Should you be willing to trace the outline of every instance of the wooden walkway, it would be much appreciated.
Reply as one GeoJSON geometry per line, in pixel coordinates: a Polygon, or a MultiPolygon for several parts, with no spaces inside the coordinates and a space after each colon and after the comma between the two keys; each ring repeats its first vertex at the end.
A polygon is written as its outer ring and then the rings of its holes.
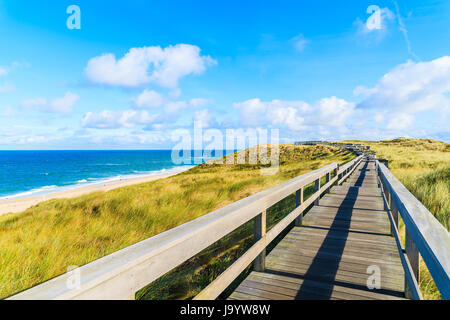
{"type": "Polygon", "coordinates": [[[343,185],[334,187],[320,199],[319,205],[315,205],[303,218],[303,225],[292,229],[267,256],[264,273],[253,271],[228,298],[257,300],[274,299],[278,300],[297,299],[404,299],[404,273],[395,241],[391,234],[391,228],[387,212],[385,211],[380,188],[378,188],[374,161],[362,161],[343,185]],[[371,289],[367,288],[367,280],[374,270],[380,270],[381,289],[371,289]]]}

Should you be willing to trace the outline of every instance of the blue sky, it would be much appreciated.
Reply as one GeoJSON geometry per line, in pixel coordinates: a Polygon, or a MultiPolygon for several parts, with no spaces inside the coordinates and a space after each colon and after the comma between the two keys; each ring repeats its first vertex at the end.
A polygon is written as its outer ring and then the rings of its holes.
{"type": "Polygon", "coordinates": [[[0,0],[0,149],[157,149],[172,147],[171,133],[178,128],[191,129],[195,119],[206,128],[279,128],[281,141],[328,139],[385,139],[404,136],[450,140],[449,112],[450,108],[450,3],[446,1],[208,1],[40,1],[0,0]],[[66,8],[76,4],[81,10],[81,29],[68,29],[66,8]],[[379,7],[379,20],[366,10],[372,5],[379,7]]]}

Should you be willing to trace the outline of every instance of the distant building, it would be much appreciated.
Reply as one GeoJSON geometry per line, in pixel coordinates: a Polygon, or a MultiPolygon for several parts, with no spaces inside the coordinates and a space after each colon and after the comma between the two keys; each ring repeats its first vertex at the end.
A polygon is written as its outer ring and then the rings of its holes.
{"type": "Polygon", "coordinates": [[[295,144],[293,145],[314,145],[323,143],[326,141],[298,141],[293,143],[295,144]]]}

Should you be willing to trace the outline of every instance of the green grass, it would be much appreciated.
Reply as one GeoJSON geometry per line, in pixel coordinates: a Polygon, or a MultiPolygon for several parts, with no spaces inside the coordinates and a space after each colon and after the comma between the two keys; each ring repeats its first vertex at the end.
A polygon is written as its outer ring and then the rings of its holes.
{"type": "MultiPolygon", "coordinates": [[[[415,139],[397,138],[397,139],[385,141],[347,141],[370,146],[377,154],[377,158],[387,158],[389,161],[389,168],[392,172],[418,200],[420,200],[445,228],[449,231],[450,221],[450,144],[430,139],[415,139]]],[[[420,287],[425,299],[441,299],[440,294],[429,273],[423,260],[421,258],[420,265],[420,287]]],[[[400,221],[399,233],[404,239],[404,224],[400,221]]]]}
{"type": "MultiPolygon", "coordinates": [[[[80,266],[130,245],[175,227],[240,199],[294,177],[332,162],[346,162],[355,157],[352,153],[324,146],[302,146],[280,145],[280,171],[274,175],[260,175],[260,169],[264,165],[232,165],[204,164],[172,177],[142,184],[124,187],[106,192],[98,192],[69,199],[55,199],[38,204],[21,213],[0,216],[0,297],[5,297],[64,273],[70,265],[80,266]]],[[[195,295],[239,256],[251,242],[251,225],[247,224],[205,250],[200,254],[186,262],[182,267],[168,274],[137,294],[137,298],[152,299],[185,299],[195,295]]],[[[269,227],[288,212],[293,198],[289,197],[268,211],[269,227]]]]}

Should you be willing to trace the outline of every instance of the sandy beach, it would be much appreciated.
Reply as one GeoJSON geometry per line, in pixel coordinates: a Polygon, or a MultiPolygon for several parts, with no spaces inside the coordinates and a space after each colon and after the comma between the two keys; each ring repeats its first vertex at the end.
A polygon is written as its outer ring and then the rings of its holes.
{"type": "Polygon", "coordinates": [[[167,173],[155,174],[146,176],[131,178],[126,178],[119,180],[92,184],[84,186],[75,187],[71,189],[26,197],[0,200],[0,215],[5,215],[3,214],[21,212],[32,206],[37,204],[40,202],[52,199],[61,198],[70,198],[98,191],[106,191],[125,186],[147,182],[169,177],[190,169],[191,168],[184,168],[167,173]]]}

